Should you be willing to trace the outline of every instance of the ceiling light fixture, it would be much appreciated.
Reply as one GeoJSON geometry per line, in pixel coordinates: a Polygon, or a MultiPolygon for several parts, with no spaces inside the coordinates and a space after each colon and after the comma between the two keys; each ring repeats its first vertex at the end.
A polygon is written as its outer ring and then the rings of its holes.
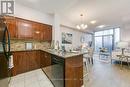
{"type": "Polygon", "coordinates": [[[96,20],[94,20],[89,22],[92,24],[95,24],[96,22],[96,20]]]}
{"type": "Polygon", "coordinates": [[[98,26],[98,28],[104,28],[105,26],[106,25],[102,25],[98,26]]]}
{"type": "Polygon", "coordinates": [[[83,30],[87,28],[88,26],[88,25],[84,23],[83,18],[83,14],[79,15],[81,16],[81,24],[77,25],[76,24],[77,29],[79,29],[83,30]]]}

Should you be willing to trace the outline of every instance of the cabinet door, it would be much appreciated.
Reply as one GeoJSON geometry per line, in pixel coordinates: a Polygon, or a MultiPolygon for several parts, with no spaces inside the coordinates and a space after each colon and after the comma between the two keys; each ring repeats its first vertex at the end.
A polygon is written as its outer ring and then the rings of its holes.
{"type": "Polygon", "coordinates": [[[40,58],[40,51],[30,51],[26,52],[15,52],[13,53],[14,61],[14,69],[13,67],[12,72],[13,76],[18,74],[25,73],[25,72],[40,68],[40,64],[41,66],[40,61],[41,61],[40,58]]]}
{"type": "Polygon", "coordinates": [[[13,75],[21,74],[22,73],[26,72],[28,67],[27,62],[26,58],[27,59],[26,57],[26,53],[24,52],[16,52],[14,53],[13,54],[14,58],[14,62],[13,75]]]}
{"type": "Polygon", "coordinates": [[[40,53],[41,61],[41,68],[45,67],[45,63],[44,52],[41,51],[40,53]]]}
{"type": "Polygon", "coordinates": [[[51,55],[45,52],[41,52],[41,68],[48,66],[52,65],[51,64],[51,55]]]}
{"type": "Polygon", "coordinates": [[[33,39],[38,40],[43,40],[43,30],[40,23],[33,23],[33,30],[34,28],[33,35],[33,39]]]}
{"type": "Polygon", "coordinates": [[[44,25],[44,40],[47,41],[51,41],[52,39],[52,27],[48,25],[44,25]]]}
{"type": "Polygon", "coordinates": [[[17,34],[16,23],[15,17],[7,16],[3,17],[5,18],[7,25],[8,31],[9,29],[11,39],[17,38],[17,34]]]}
{"type": "Polygon", "coordinates": [[[30,51],[32,52],[27,52],[27,53],[29,60],[29,70],[27,71],[34,70],[40,68],[40,55],[39,51],[30,51]]]}
{"type": "MultiPolygon", "coordinates": [[[[6,59],[4,54],[2,53],[0,53],[0,78],[1,80],[7,78],[9,73],[8,72],[8,63],[6,59]]],[[[7,79],[7,81],[8,81],[8,80],[7,79]]]]}
{"type": "Polygon", "coordinates": [[[33,24],[31,21],[25,20],[18,18],[17,19],[17,24],[18,34],[18,38],[21,39],[33,39],[33,28],[32,24],[33,24]]]}
{"type": "Polygon", "coordinates": [[[51,54],[45,52],[44,54],[45,56],[45,66],[50,66],[51,64],[51,54]]]}
{"type": "Polygon", "coordinates": [[[52,26],[48,26],[47,30],[48,34],[48,39],[46,40],[51,41],[52,41],[52,26]]]}

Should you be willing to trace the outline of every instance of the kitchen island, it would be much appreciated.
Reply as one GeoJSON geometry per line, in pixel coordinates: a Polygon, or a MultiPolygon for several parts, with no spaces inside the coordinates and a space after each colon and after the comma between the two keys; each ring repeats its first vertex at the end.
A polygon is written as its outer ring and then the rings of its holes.
{"type": "Polygon", "coordinates": [[[83,53],[81,52],[71,53],[73,52],[64,52],[52,50],[43,50],[46,52],[50,54],[51,56],[52,65],[47,67],[43,68],[43,70],[46,74],[50,80],[51,80],[55,87],[81,87],[83,84],[83,53]]]}

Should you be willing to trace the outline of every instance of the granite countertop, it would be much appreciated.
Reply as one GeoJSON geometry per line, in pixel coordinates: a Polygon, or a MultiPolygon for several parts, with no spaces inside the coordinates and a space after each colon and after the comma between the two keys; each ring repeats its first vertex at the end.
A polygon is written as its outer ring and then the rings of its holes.
{"type": "Polygon", "coordinates": [[[83,52],[79,51],[75,52],[65,52],[53,50],[49,49],[44,49],[46,50],[42,50],[44,51],[51,54],[64,58],[67,58],[81,55],[86,54],[88,52],[83,52]]]}
{"type": "Polygon", "coordinates": [[[10,51],[12,52],[16,52],[29,51],[43,51],[51,54],[62,58],[67,58],[81,55],[86,54],[88,52],[83,52],[79,51],[75,52],[66,52],[58,51],[50,49],[33,49],[31,50],[20,50],[10,51]]]}

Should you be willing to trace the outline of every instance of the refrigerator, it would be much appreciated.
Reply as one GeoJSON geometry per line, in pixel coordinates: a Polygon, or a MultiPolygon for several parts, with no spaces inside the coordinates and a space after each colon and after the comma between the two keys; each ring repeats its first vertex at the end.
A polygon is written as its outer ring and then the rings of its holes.
{"type": "Polygon", "coordinates": [[[6,25],[6,23],[4,23],[4,22],[0,17],[0,87],[9,87],[9,83],[11,78],[11,70],[9,68],[9,61],[11,53],[10,50],[10,35],[6,25]]]}

